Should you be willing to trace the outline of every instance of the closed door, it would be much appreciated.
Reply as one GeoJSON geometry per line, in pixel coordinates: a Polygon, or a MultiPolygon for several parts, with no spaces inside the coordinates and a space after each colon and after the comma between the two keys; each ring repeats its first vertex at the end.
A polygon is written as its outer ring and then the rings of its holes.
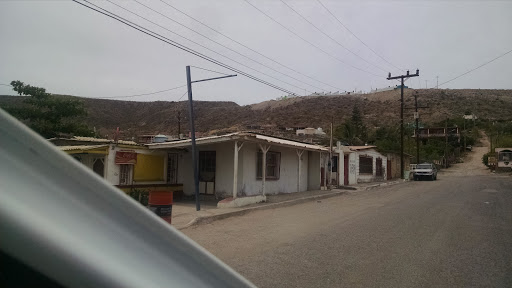
{"type": "Polygon", "coordinates": [[[390,162],[388,158],[387,165],[387,180],[391,180],[392,179],[391,164],[391,160],[390,162]]]}
{"type": "Polygon", "coordinates": [[[349,183],[349,160],[348,155],[345,155],[344,158],[344,185],[348,185],[349,183]]]}
{"type": "Polygon", "coordinates": [[[170,153],[168,154],[167,171],[167,182],[170,184],[177,184],[178,154],[176,153],[170,153]]]}

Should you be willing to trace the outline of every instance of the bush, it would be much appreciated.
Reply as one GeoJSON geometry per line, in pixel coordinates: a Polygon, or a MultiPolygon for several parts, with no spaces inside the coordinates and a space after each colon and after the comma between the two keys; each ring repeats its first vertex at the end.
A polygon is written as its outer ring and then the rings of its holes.
{"type": "Polygon", "coordinates": [[[136,201],[140,203],[144,206],[148,206],[149,192],[149,191],[141,189],[138,189],[134,188],[127,194],[136,201]]]}

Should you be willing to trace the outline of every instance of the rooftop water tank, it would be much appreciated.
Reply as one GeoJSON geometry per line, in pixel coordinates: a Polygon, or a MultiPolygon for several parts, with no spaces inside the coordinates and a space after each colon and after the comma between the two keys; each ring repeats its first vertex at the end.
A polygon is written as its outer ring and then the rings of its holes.
{"type": "Polygon", "coordinates": [[[154,137],[153,143],[162,143],[167,141],[168,139],[168,137],[164,135],[160,134],[155,136],[154,137]]]}

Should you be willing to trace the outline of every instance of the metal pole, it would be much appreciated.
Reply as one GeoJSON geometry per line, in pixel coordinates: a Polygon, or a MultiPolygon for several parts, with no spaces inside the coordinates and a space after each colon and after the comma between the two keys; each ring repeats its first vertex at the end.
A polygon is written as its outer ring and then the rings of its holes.
{"type": "Polygon", "coordinates": [[[189,111],[189,120],[191,133],[192,149],[193,172],[194,176],[194,186],[196,207],[196,211],[200,211],[199,192],[199,180],[197,152],[195,135],[194,114],[193,108],[192,89],[192,83],[191,79],[190,66],[186,66],[187,82],[188,93],[189,111]]]}
{"type": "Polygon", "coordinates": [[[467,148],[466,143],[466,131],[465,120],[466,120],[464,117],[464,150],[463,150],[465,154],[466,152],[466,146],[467,148]]]}
{"type": "Polygon", "coordinates": [[[403,119],[404,103],[404,78],[402,75],[401,80],[401,100],[400,105],[401,109],[400,114],[400,131],[401,129],[400,139],[401,143],[400,148],[401,171],[401,179],[405,179],[404,170],[404,117],[403,119]]]}

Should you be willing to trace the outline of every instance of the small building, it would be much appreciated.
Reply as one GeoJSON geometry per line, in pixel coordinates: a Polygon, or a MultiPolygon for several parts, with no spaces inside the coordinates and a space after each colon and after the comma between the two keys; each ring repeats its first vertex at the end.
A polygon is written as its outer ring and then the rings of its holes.
{"type": "Polygon", "coordinates": [[[495,151],[497,155],[497,162],[496,171],[498,172],[502,172],[511,171],[512,169],[512,148],[495,148],[495,151]]]}
{"type": "MultiPolygon", "coordinates": [[[[324,147],[281,138],[274,137],[252,132],[237,132],[225,135],[197,138],[196,143],[198,149],[199,187],[200,194],[217,198],[227,198],[233,206],[239,206],[237,198],[254,197],[256,202],[264,201],[266,195],[270,194],[289,193],[321,189],[321,159],[328,156],[328,149],[324,147]]],[[[147,144],[148,149],[156,153],[160,151],[172,155],[177,161],[175,167],[178,183],[183,183],[183,190],[185,195],[194,195],[194,178],[192,164],[191,139],[170,142],[147,144]]]]}
{"type": "Polygon", "coordinates": [[[117,141],[106,139],[100,139],[88,137],[73,137],[71,138],[54,138],[48,139],[62,151],[68,154],[92,170],[111,184],[126,192],[138,189],[149,191],[173,191],[179,194],[182,189],[182,185],[178,183],[175,171],[173,169],[175,159],[171,157],[164,151],[154,151],[147,148],[132,141],[117,141]]]}
{"type": "Polygon", "coordinates": [[[370,182],[383,181],[387,179],[387,157],[376,150],[376,146],[344,146],[338,142],[337,147],[335,147],[333,155],[333,163],[336,167],[333,166],[333,170],[336,169],[336,175],[331,176],[331,182],[335,182],[339,185],[352,185],[360,183],[366,183],[370,182]]]}
{"type": "MultiPolygon", "coordinates": [[[[386,152],[387,160],[387,178],[388,180],[395,179],[400,179],[401,177],[400,172],[401,174],[401,167],[400,169],[401,162],[401,158],[400,153],[388,152],[387,154],[386,152]]],[[[407,171],[412,171],[411,166],[412,168],[411,161],[412,155],[405,153],[404,154],[404,172],[407,171]]],[[[405,174],[404,177],[406,176],[405,174]]]]}

